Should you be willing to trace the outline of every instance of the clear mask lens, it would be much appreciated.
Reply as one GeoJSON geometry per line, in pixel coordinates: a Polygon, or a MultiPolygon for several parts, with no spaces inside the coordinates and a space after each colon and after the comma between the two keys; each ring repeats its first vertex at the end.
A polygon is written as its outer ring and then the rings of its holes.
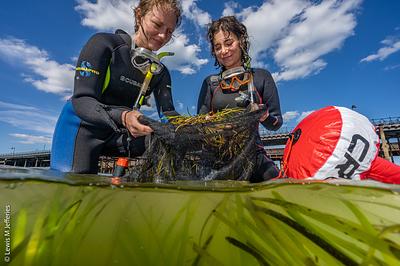
{"type": "Polygon", "coordinates": [[[131,61],[133,66],[138,69],[144,74],[145,74],[149,71],[150,71],[154,74],[158,74],[162,71],[163,67],[163,66],[160,61],[156,54],[151,51],[147,49],[143,48],[140,47],[133,50],[132,51],[132,56],[131,61]]]}

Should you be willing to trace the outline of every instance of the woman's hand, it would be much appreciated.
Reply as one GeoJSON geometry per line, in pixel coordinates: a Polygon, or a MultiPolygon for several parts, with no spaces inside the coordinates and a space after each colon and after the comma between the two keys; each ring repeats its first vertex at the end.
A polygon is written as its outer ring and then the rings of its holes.
{"type": "Polygon", "coordinates": [[[148,135],[154,131],[149,127],[140,123],[138,119],[138,118],[143,115],[139,112],[135,110],[131,111],[124,111],[122,114],[122,122],[123,124],[128,130],[133,137],[138,137],[146,135],[148,135]]]}

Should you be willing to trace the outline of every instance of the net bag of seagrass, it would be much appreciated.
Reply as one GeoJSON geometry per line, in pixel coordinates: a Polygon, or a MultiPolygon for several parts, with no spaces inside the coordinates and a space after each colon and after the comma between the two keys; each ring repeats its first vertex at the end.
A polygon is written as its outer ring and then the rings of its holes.
{"type": "Polygon", "coordinates": [[[258,133],[259,117],[265,112],[265,108],[253,111],[235,108],[221,111],[212,115],[182,116],[170,117],[170,123],[161,123],[144,116],[140,119],[142,123],[151,127],[154,131],[147,149],[144,155],[145,161],[141,168],[131,170],[130,179],[140,182],[165,182],[179,180],[249,180],[254,168],[256,153],[256,138],[258,133]]]}

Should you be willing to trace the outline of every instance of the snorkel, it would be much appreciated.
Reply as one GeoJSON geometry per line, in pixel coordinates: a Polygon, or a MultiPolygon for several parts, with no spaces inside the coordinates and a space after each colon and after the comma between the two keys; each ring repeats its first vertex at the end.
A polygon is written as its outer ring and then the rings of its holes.
{"type": "Polygon", "coordinates": [[[253,76],[254,75],[250,74],[250,80],[248,85],[248,89],[250,98],[250,103],[253,104],[255,103],[255,96],[256,90],[254,84],[253,76]]]}
{"type": "Polygon", "coordinates": [[[132,50],[132,57],[131,61],[134,67],[140,70],[145,76],[144,80],[141,86],[138,97],[137,97],[133,106],[133,110],[139,110],[143,103],[151,80],[154,74],[159,74],[162,70],[164,66],[161,64],[161,59],[166,56],[172,56],[175,54],[171,52],[163,52],[156,54],[149,50],[141,47],[132,50]]]}

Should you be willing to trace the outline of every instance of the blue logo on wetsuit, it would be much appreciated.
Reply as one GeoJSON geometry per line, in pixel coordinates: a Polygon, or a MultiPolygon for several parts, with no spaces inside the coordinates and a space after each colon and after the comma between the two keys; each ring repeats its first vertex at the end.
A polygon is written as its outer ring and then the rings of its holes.
{"type": "Polygon", "coordinates": [[[99,71],[93,69],[91,63],[87,61],[82,61],[80,67],[78,67],[77,66],[76,71],[79,71],[80,76],[85,77],[89,77],[93,74],[98,75],[100,74],[99,71]]]}

